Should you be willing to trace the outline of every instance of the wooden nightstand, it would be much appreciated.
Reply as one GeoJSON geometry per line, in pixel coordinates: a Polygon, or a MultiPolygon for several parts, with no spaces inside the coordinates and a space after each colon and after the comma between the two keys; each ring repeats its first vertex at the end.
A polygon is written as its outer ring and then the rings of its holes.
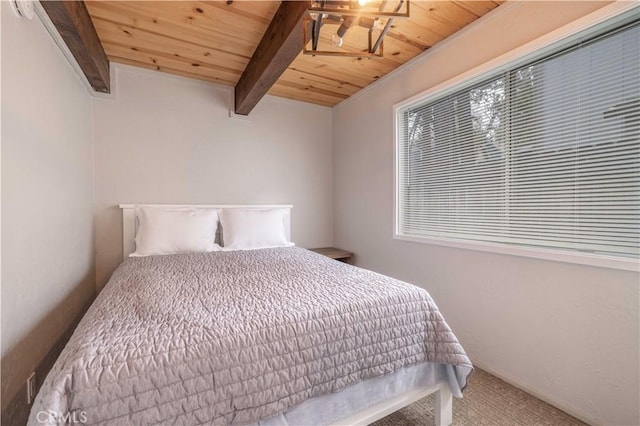
{"type": "Polygon", "coordinates": [[[353,264],[353,253],[340,249],[332,247],[324,247],[320,248],[309,249],[312,251],[331,258],[349,264],[353,264]]]}

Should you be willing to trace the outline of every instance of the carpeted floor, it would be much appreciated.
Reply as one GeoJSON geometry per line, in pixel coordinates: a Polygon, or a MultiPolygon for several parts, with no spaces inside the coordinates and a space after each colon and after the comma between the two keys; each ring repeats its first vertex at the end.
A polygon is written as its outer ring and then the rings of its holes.
{"type": "MultiPolygon", "coordinates": [[[[453,425],[478,426],[512,426],[547,425],[551,426],[578,425],[586,424],[521,390],[514,387],[482,370],[476,368],[471,378],[462,400],[454,398],[453,411],[453,425]]],[[[373,426],[412,426],[433,425],[435,421],[433,412],[434,396],[431,395],[374,423],[373,426]]]]}

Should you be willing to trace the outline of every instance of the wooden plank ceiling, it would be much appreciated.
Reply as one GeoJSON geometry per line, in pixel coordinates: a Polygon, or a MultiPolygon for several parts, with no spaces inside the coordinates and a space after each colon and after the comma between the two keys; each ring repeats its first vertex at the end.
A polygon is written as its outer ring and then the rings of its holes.
{"type": "MultiPolygon", "coordinates": [[[[86,5],[108,58],[112,61],[232,86],[236,85],[279,6],[279,1],[235,1],[231,2],[223,1],[87,1],[86,5]]],[[[411,18],[395,20],[384,41],[384,58],[378,59],[299,55],[269,91],[273,95],[329,106],[337,104],[496,7],[505,0],[485,1],[480,0],[460,1],[411,1],[411,18]]],[[[352,28],[344,38],[346,49],[366,48],[366,29],[352,28]]],[[[331,33],[325,30],[321,38],[326,39],[331,33]]]]}

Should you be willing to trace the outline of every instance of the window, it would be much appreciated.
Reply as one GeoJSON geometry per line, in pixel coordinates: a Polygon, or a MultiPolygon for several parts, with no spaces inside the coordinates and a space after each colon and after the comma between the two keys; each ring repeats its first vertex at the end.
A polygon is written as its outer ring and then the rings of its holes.
{"type": "Polygon", "coordinates": [[[495,243],[592,253],[625,258],[638,258],[640,237],[640,26],[635,22],[547,56],[521,64],[440,95],[431,96],[397,108],[397,215],[396,232],[399,237],[447,239],[495,243]]]}

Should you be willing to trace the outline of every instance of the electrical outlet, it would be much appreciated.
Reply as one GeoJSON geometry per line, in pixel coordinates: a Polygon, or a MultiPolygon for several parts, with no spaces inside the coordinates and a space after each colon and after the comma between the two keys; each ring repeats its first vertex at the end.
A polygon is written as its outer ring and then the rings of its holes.
{"type": "Polygon", "coordinates": [[[26,383],[27,389],[27,403],[30,405],[35,397],[36,391],[36,377],[35,372],[32,372],[30,376],[28,378],[26,383]]]}

